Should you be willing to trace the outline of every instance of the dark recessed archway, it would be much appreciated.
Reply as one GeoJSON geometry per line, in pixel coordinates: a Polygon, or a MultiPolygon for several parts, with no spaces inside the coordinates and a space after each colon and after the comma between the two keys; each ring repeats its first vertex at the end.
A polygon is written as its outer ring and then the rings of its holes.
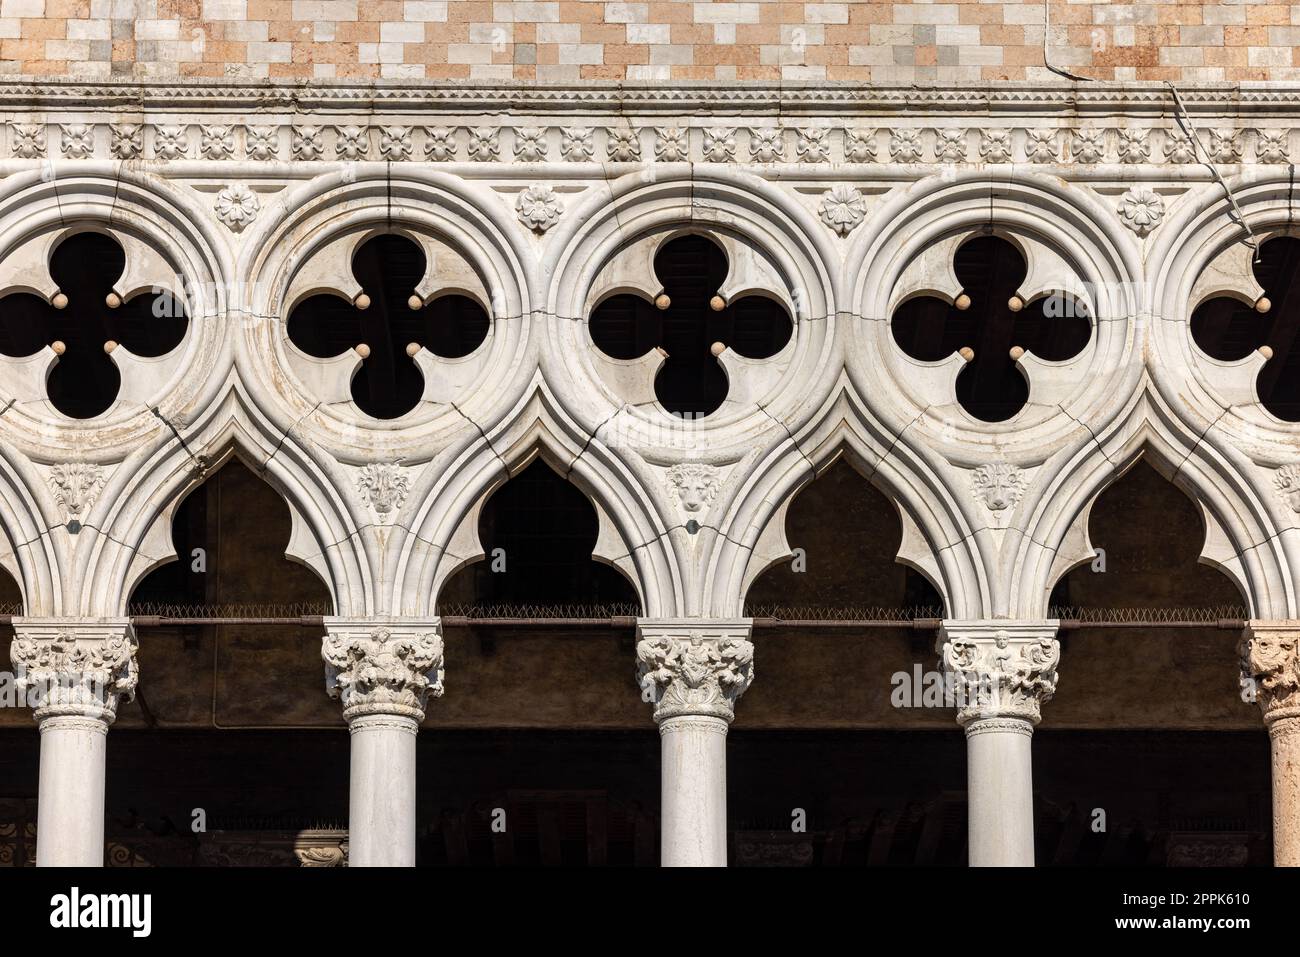
{"type": "MultiPolygon", "coordinates": [[[[133,614],[185,617],[282,617],[332,614],[333,603],[327,587],[312,570],[284,556],[291,534],[291,511],[279,493],[233,457],[183,500],[173,517],[172,536],[178,559],[152,571],[134,589],[129,606],[133,614]]],[[[325,698],[320,647],[323,629],[289,625],[213,625],[140,629],[140,668],[151,677],[136,704],[124,707],[118,723],[163,727],[335,726],[340,720],[337,704],[325,698]]]]}
{"type": "Polygon", "coordinates": [[[1210,608],[1243,606],[1245,600],[1229,578],[1198,560],[1207,533],[1196,505],[1179,489],[1160,475],[1146,460],[1139,460],[1131,469],[1100,494],[1090,513],[1089,534],[1092,545],[1104,551],[1104,562],[1080,566],[1061,578],[1053,592],[1051,604],[1058,607],[1105,608],[1110,607],[1210,608]]]}
{"type": "Polygon", "coordinates": [[[599,534],[596,510],[580,489],[563,479],[538,458],[494,492],[480,514],[478,533],[486,558],[459,571],[445,584],[439,597],[439,607],[482,608],[493,606],[610,606],[627,615],[640,606],[634,587],[616,569],[591,557],[599,534]]]}
{"type": "Polygon", "coordinates": [[[1204,626],[1172,629],[1151,627],[1061,628],[1060,681],[1054,698],[1043,707],[1043,722],[1034,736],[1038,862],[1162,865],[1173,862],[1206,831],[1254,865],[1270,862],[1269,754],[1257,707],[1241,700],[1236,648],[1240,631],[1218,627],[1218,619],[1245,617],[1244,601],[1235,584],[1221,572],[1197,561],[1207,534],[1197,504],[1142,459],[1098,497],[1090,512],[1089,537],[1100,556],[1063,576],[1054,589],[1051,614],[1063,618],[1121,620],[1131,616],[1206,621],[1204,626]],[[1104,812],[1104,830],[1096,830],[1097,810],[1104,812]]]}
{"type": "Polygon", "coordinates": [[[833,615],[836,611],[862,608],[917,609],[926,617],[942,614],[943,600],[926,577],[895,560],[902,538],[902,525],[896,510],[889,500],[842,457],[795,498],[787,511],[786,534],[791,547],[798,550],[796,559],[767,569],[751,586],[745,602],[750,613],[759,614],[766,608],[807,608],[833,615]]]}

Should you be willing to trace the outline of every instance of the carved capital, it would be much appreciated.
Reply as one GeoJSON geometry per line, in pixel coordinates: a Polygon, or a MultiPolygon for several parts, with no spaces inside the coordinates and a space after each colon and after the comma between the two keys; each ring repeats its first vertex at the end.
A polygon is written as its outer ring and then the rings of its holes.
{"type": "Polygon", "coordinates": [[[110,725],[115,719],[119,701],[132,701],[138,678],[137,654],[138,644],[130,619],[50,619],[16,618],[13,622],[15,633],[10,652],[17,690],[34,710],[38,723],[54,718],[84,718],[110,725]]]}
{"type": "Polygon", "coordinates": [[[345,719],[350,720],[369,715],[398,715],[420,722],[424,718],[427,699],[443,695],[444,653],[439,618],[418,620],[402,619],[326,620],[328,632],[323,641],[322,654],[326,667],[326,686],[330,695],[341,699],[345,719]]]}
{"type": "Polygon", "coordinates": [[[1243,700],[1258,702],[1266,723],[1271,726],[1284,719],[1300,717],[1300,660],[1297,656],[1297,649],[1300,645],[1300,621],[1274,621],[1257,620],[1248,622],[1238,646],[1243,700]]]}
{"type": "Polygon", "coordinates": [[[952,677],[958,699],[958,722],[964,726],[977,719],[998,718],[1016,718],[1036,724],[1040,718],[1041,705],[1052,697],[1057,685],[1057,667],[1060,656],[1057,621],[947,620],[942,623],[938,642],[942,669],[952,677]]]}
{"type": "Polygon", "coordinates": [[[643,619],[638,622],[637,677],[645,700],[654,705],[654,717],[657,722],[684,715],[698,715],[733,720],[735,703],[750,685],[754,675],[750,620],[660,619],[643,619]]]}

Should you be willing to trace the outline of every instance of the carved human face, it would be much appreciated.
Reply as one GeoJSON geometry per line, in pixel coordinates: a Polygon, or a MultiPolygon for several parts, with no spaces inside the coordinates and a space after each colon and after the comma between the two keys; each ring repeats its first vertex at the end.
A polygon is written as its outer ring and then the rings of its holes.
{"type": "Polygon", "coordinates": [[[977,653],[977,646],[973,641],[958,639],[951,641],[951,659],[954,665],[960,668],[968,668],[974,665],[977,653]]]}

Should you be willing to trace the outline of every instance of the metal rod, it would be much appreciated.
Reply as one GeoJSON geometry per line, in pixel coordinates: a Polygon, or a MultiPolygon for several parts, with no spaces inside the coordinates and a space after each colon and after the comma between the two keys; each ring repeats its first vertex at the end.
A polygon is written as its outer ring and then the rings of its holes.
{"type": "Polygon", "coordinates": [[[1240,631],[1246,627],[1246,622],[1241,619],[1221,619],[1213,621],[1180,620],[1160,621],[1108,621],[1100,620],[1096,621],[1063,619],[1060,622],[1060,630],[1135,628],[1161,629],[1212,628],[1217,630],[1240,631]]]}
{"type": "Polygon", "coordinates": [[[233,616],[204,618],[194,617],[135,616],[131,620],[136,628],[207,626],[222,625],[255,626],[275,626],[313,628],[324,628],[324,616],[274,617],[241,617],[233,616]]]}
{"type": "MultiPolygon", "coordinates": [[[[496,618],[450,615],[440,618],[445,627],[460,627],[606,629],[627,629],[636,627],[637,618],[633,616],[550,618],[510,617],[496,618]]],[[[136,616],[131,619],[136,628],[227,626],[255,626],[296,627],[316,629],[324,628],[324,615],[288,617],[188,617],[136,616]]],[[[768,617],[756,617],[752,619],[755,628],[909,629],[914,630],[935,630],[941,626],[941,618],[897,619],[783,619],[768,617]]],[[[1104,620],[1060,619],[1060,630],[1144,628],[1149,629],[1190,629],[1194,628],[1239,631],[1246,627],[1244,619],[1191,620],[1104,620]]],[[[0,614],[0,626],[9,626],[15,616],[0,614]]]]}

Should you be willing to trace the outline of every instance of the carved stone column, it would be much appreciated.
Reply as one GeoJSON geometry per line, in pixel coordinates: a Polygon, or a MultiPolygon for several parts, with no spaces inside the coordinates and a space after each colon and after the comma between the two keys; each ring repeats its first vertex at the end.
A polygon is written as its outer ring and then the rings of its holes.
{"type": "Polygon", "coordinates": [[[428,697],[443,695],[443,647],[439,618],[414,621],[407,619],[326,620],[328,632],[321,651],[326,664],[327,691],[341,700],[351,737],[349,827],[349,862],[351,866],[414,866],[416,835],[416,737],[428,697]]]}
{"type": "Polygon", "coordinates": [[[958,721],[966,732],[968,765],[969,865],[974,866],[1034,866],[1034,828],[1031,744],[1034,727],[1040,719],[1040,707],[1056,690],[1059,653],[1056,621],[949,620],[942,623],[939,639],[942,665],[957,698],[958,721]]]}
{"type": "Polygon", "coordinates": [[[19,692],[34,709],[41,735],[36,860],[38,866],[103,866],[104,855],[105,762],[107,730],[115,719],[119,700],[132,700],[137,682],[137,642],[129,619],[51,619],[15,618],[11,659],[19,692]]]}
{"type": "Polygon", "coordinates": [[[666,866],[725,866],[727,862],[726,771],[726,737],[736,702],[753,680],[753,646],[749,640],[751,620],[643,619],[638,621],[638,679],[645,701],[652,703],[661,738],[661,865],[666,866]]]}
{"type": "Polygon", "coordinates": [[[1243,683],[1243,698],[1255,700],[1260,706],[1270,738],[1271,754],[1274,854],[1274,866],[1300,866],[1300,659],[1296,656],[1300,641],[1300,621],[1256,621],[1248,622],[1238,649],[1243,683]]]}

